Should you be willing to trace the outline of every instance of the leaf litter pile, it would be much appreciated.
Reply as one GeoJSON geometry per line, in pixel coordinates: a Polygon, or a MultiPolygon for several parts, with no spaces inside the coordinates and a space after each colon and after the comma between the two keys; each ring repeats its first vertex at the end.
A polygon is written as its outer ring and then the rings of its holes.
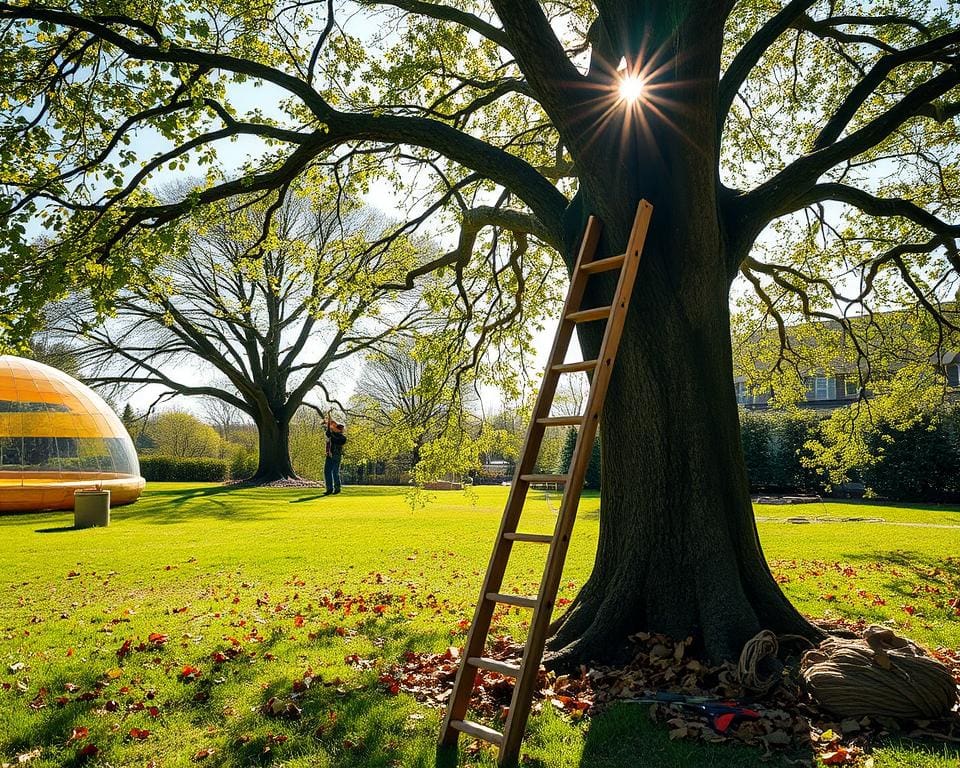
{"type": "MultiPolygon", "coordinates": [[[[793,665],[788,665],[779,684],[761,698],[751,698],[740,685],[736,664],[710,665],[690,655],[691,638],[678,642],[660,634],[640,633],[632,637],[633,661],[622,667],[581,667],[579,674],[557,676],[541,668],[533,709],[534,713],[549,705],[574,721],[595,714],[611,704],[633,702],[648,709],[651,720],[667,725],[670,739],[693,739],[712,743],[735,742],[763,749],[763,760],[776,756],[789,764],[812,765],[818,760],[827,765],[872,766],[871,745],[880,738],[903,736],[960,742],[960,713],[955,706],[949,718],[938,721],[898,721],[891,718],[873,717],[839,719],[822,710],[803,690],[793,665]]],[[[442,653],[406,653],[402,661],[381,673],[380,682],[390,694],[408,693],[427,706],[443,707],[453,686],[460,659],[459,651],[453,647],[442,653]]],[[[492,671],[478,670],[471,705],[476,716],[499,723],[506,717],[514,680],[492,671]]],[[[506,636],[494,639],[484,655],[501,660],[517,659],[523,649],[506,636]]],[[[949,668],[960,690],[960,652],[941,648],[929,654],[949,668]]],[[[842,620],[816,622],[826,631],[853,635],[865,627],[842,620]]]]}

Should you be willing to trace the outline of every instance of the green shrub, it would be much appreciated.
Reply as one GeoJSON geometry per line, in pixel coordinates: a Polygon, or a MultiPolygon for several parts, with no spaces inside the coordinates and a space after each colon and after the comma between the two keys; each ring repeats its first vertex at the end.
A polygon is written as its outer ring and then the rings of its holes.
{"type": "Polygon", "coordinates": [[[184,458],[164,456],[145,456],[140,458],[141,473],[147,481],[162,482],[225,482],[228,478],[228,464],[225,460],[206,458],[184,458]]]}
{"type": "Polygon", "coordinates": [[[819,435],[819,424],[816,415],[806,411],[790,412],[759,412],[741,411],[741,439],[746,467],[751,490],[806,491],[820,489],[820,484],[816,472],[805,465],[804,458],[807,454],[806,443],[819,435]]]}
{"type": "Polygon", "coordinates": [[[960,480],[958,465],[960,458],[956,450],[955,432],[957,420],[957,408],[947,412],[937,412],[927,415],[902,429],[880,421],[866,435],[866,444],[874,460],[861,470],[863,481],[872,494],[886,498],[909,501],[943,501],[955,496],[960,480]]]}
{"type": "Polygon", "coordinates": [[[773,421],[766,414],[741,410],[741,441],[746,469],[751,489],[755,491],[770,484],[773,474],[771,469],[770,460],[773,421]]]}
{"type": "Polygon", "coordinates": [[[233,480],[243,480],[251,477],[256,473],[258,466],[258,454],[245,448],[241,448],[235,455],[230,464],[230,478],[233,480]]]}

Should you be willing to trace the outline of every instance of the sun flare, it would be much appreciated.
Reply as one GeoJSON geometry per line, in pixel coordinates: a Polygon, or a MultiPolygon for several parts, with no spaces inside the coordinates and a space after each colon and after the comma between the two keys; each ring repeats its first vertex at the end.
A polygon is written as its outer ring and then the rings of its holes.
{"type": "Polygon", "coordinates": [[[630,103],[634,102],[643,96],[644,88],[644,82],[640,77],[633,75],[629,75],[622,78],[619,87],[620,98],[624,101],[630,103]]]}

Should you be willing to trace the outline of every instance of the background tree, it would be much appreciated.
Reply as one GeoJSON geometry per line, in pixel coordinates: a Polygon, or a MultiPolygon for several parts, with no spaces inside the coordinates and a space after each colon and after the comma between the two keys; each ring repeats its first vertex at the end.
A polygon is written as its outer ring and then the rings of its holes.
{"type": "MultiPolygon", "coordinates": [[[[332,174],[393,182],[411,203],[398,237],[425,223],[459,227],[458,248],[407,273],[404,285],[437,268],[453,280],[462,342],[523,340],[520,297],[534,291],[535,242],[555,247],[571,267],[586,214],[597,214],[605,225],[602,254],[623,250],[639,198],[651,200],[655,211],[601,425],[604,438],[603,511],[595,569],[550,640],[557,661],[613,657],[631,632],[642,627],[698,638],[709,656],[731,659],[759,629],[818,635],[782,596],[760,551],[744,470],[732,376],[729,293],[740,273],[784,330],[781,306],[845,322],[849,312],[893,301],[915,303],[946,324],[940,305],[957,283],[957,133],[960,26],[956,3],[891,2],[868,7],[852,2],[724,0],[550,2],[491,0],[474,8],[401,0],[364,3],[365,13],[298,3],[209,9],[186,1],[102,14],[98,4],[64,10],[33,2],[0,2],[5,115],[0,160],[4,173],[4,281],[31,288],[7,292],[3,323],[22,336],[40,303],[74,283],[95,284],[106,296],[129,279],[131,257],[149,262],[176,237],[170,223],[189,212],[243,192],[267,196],[325,163],[332,174]],[[224,138],[256,135],[267,148],[255,163],[176,202],[157,203],[145,186],[164,167],[210,162],[224,138]],[[252,80],[276,95],[276,109],[238,112],[229,105],[238,85],[252,80]],[[124,145],[130,134],[150,128],[166,145],[146,160],[124,145]],[[52,245],[26,264],[21,257],[37,219],[49,225],[52,245]],[[96,110],[75,109],[81,94],[96,110]]],[[[599,349],[600,331],[585,325],[578,336],[587,357],[599,349]]],[[[600,278],[587,294],[591,303],[604,304],[611,282],[600,278]]]]}
{"type": "Polygon", "coordinates": [[[186,411],[170,410],[157,414],[149,419],[145,430],[153,446],[151,452],[158,455],[179,458],[219,458],[221,438],[212,427],[186,411]]]}
{"type": "MultiPolygon", "coordinates": [[[[227,458],[226,452],[228,451],[233,440],[236,428],[245,423],[249,424],[249,420],[245,413],[229,402],[217,397],[205,397],[202,401],[202,409],[205,421],[216,429],[221,438],[221,454],[218,458],[227,458]]],[[[231,391],[229,381],[222,379],[215,383],[220,390],[231,391]]]]}
{"type": "MultiPolygon", "coordinates": [[[[599,434],[594,440],[589,461],[584,479],[584,487],[591,490],[599,490],[601,486],[601,451],[599,434]]],[[[555,471],[561,474],[566,474],[572,462],[572,458],[576,443],[578,432],[575,427],[569,427],[566,432],[563,445],[555,471]]]]}
{"type": "Polygon", "coordinates": [[[65,338],[82,340],[74,349],[89,382],[102,385],[161,386],[164,395],[200,395],[206,399],[208,416],[212,409],[222,436],[244,416],[256,425],[259,437],[258,463],[253,481],[270,482],[296,476],[289,454],[289,424],[316,388],[327,394],[324,378],[337,363],[380,342],[414,321],[421,311],[403,307],[394,288],[382,289],[373,278],[389,281],[414,253],[399,254],[399,240],[391,251],[389,265],[376,258],[357,262],[356,252],[375,223],[373,212],[330,199],[309,201],[292,193],[279,200],[271,219],[262,206],[248,202],[238,214],[219,208],[191,221],[185,248],[166,257],[149,280],[126,288],[117,298],[114,315],[104,323],[96,323],[94,305],[64,317],[55,330],[65,338]]]}
{"type": "Polygon", "coordinates": [[[394,343],[368,355],[358,377],[355,391],[351,401],[351,413],[397,447],[409,452],[409,469],[420,463],[423,446],[440,435],[444,429],[459,421],[454,418],[456,412],[465,417],[477,400],[476,394],[470,390],[470,382],[458,375],[460,368],[451,359],[432,355],[432,344],[417,344],[415,339],[397,339],[394,343]]]}

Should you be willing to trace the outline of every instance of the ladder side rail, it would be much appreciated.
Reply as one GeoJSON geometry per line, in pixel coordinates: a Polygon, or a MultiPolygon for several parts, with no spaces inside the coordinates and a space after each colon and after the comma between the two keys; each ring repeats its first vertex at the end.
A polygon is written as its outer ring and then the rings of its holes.
{"type": "Polygon", "coordinates": [[[615,290],[613,310],[601,343],[598,366],[594,372],[583,425],[574,448],[569,475],[549,551],[524,651],[520,675],[516,681],[499,755],[500,765],[506,765],[517,759],[528,718],[533,691],[543,654],[548,629],[582,489],[582,482],[588,465],[593,443],[626,317],[652,210],[648,202],[640,200],[629,239],[625,262],[615,290]]]}
{"type": "Polygon", "coordinates": [[[486,573],[483,579],[479,597],[454,685],[448,701],[442,726],[440,744],[450,746],[456,743],[459,733],[449,725],[454,720],[463,720],[469,705],[476,669],[468,663],[468,658],[482,657],[495,606],[485,595],[499,591],[513,542],[504,537],[504,533],[515,533],[529,484],[520,477],[530,473],[540,447],[546,426],[537,422],[538,418],[552,406],[560,374],[551,370],[552,365],[563,361],[575,326],[574,322],[566,320],[566,315],[580,306],[587,280],[580,278],[580,266],[593,260],[602,229],[600,221],[596,216],[590,216],[581,242],[568,293],[546,367],[539,394],[527,430],[520,460],[517,464],[508,499],[486,573]]]}

